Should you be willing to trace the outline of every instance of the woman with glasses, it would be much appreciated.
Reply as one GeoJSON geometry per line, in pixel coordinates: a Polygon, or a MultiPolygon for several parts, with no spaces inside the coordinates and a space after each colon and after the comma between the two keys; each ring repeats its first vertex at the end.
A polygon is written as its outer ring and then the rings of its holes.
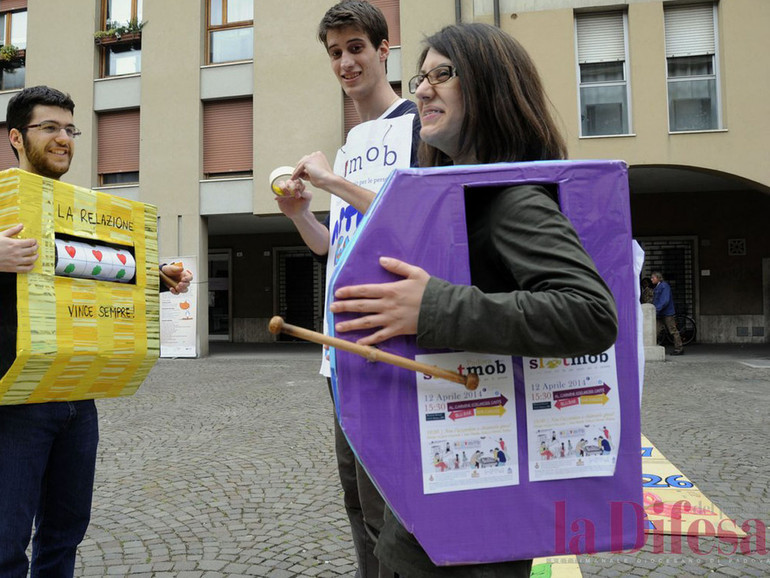
{"type": "MultiPolygon", "coordinates": [[[[614,343],[617,333],[617,317],[614,299],[579,240],[577,234],[548,191],[537,185],[501,187],[465,201],[473,286],[459,286],[431,276],[424,270],[396,259],[383,257],[380,266],[404,278],[396,282],[338,288],[331,309],[334,313],[357,312],[363,315],[335,325],[338,332],[376,328],[358,343],[372,345],[398,335],[416,335],[419,348],[446,348],[517,356],[565,357],[602,352],[614,343]]],[[[409,81],[409,90],[416,95],[421,121],[420,167],[432,166],[564,159],[566,155],[565,143],[556,126],[534,64],[519,43],[496,27],[475,23],[447,27],[427,39],[419,63],[420,73],[409,81]]],[[[434,565],[414,537],[395,518],[388,511],[375,554],[402,577],[529,577],[532,560],[450,567],[434,565]]]]}

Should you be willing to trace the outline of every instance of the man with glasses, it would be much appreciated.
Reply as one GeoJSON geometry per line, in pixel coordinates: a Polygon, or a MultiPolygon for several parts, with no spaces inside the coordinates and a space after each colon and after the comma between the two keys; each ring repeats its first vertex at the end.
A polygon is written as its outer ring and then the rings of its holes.
{"type": "MultiPolygon", "coordinates": [[[[346,94],[352,101],[362,123],[350,130],[345,145],[338,150],[333,171],[324,153],[316,152],[301,158],[291,179],[283,183],[285,195],[276,197],[280,210],[291,219],[308,247],[319,256],[325,256],[327,264],[326,289],[342,250],[353,236],[362,217],[381,185],[394,169],[415,166],[420,125],[415,104],[398,96],[387,79],[386,62],[389,54],[388,25],[381,11],[366,1],[344,0],[328,9],[319,25],[318,36],[328,54],[332,71],[346,94]],[[311,196],[301,180],[308,180],[313,186],[331,194],[329,219],[322,225],[309,209],[311,196]]],[[[357,576],[361,578],[394,576],[392,572],[380,564],[374,555],[374,548],[383,520],[384,501],[355,457],[335,418],[335,443],[339,472],[358,561],[357,576]]],[[[330,378],[328,351],[325,347],[320,373],[330,378]]],[[[324,320],[324,331],[329,333],[324,320]]]]}
{"type": "MultiPolygon", "coordinates": [[[[35,527],[32,552],[31,578],[72,578],[77,548],[89,525],[98,436],[97,411],[93,400],[0,406],[0,577],[5,578],[26,578],[29,566],[26,554],[34,519],[35,527]]],[[[26,88],[9,100],[6,119],[10,143],[22,170],[57,180],[68,171],[74,152],[74,140],[80,133],[73,123],[74,103],[68,95],[46,86],[26,88]]],[[[16,339],[16,300],[8,297],[15,294],[15,274],[30,272],[37,257],[37,242],[32,239],[13,239],[23,226],[17,225],[0,234],[0,377],[12,365],[16,339]]],[[[192,276],[180,267],[166,265],[161,270],[178,283],[174,292],[186,292],[192,276]]]]}

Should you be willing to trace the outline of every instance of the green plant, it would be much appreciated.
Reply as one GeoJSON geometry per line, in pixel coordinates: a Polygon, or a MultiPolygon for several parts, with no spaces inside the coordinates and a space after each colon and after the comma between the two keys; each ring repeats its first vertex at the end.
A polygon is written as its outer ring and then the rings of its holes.
{"type": "Polygon", "coordinates": [[[0,60],[8,62],[15,60],[19,57],[19,50],[16,46],[9,44],[0,47],[0,60]]]}
{"type": "Polygon", "coordinates": [[[126,23],[124,25],[114,21],[106,21],[105,30],[97,31],[94,35],[95,40],[108,37],[115,37],[119,39],[122,35],[140,32],[147,22],[143,21],[141,22],[134,18],[126,23]]]}

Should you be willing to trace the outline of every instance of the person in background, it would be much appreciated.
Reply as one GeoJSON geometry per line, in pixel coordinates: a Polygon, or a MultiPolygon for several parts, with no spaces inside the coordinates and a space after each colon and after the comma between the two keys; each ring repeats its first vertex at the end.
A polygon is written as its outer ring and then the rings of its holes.
{"type": "Polygon", "coordinates": [[[651,274],[651,281],[654,287],[653,298],[652,302],[655,306],[656,310],[656,320],[658,341],[660,341],[663,335],[664,331],[669,333],[673,339],[674,345],[673,355],[683,355],[683,343],[675,321],[675,309],[672,295],[670,285],[664,280],[661,272],[657,271],[651,274]]]}

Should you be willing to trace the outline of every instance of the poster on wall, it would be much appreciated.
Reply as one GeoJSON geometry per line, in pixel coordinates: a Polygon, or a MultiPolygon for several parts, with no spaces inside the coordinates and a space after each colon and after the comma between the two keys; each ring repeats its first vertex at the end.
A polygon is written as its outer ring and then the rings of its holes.
{"type": "Polygon", "coordinates": [[[192,272],[193,282],[186,293],[175,295],[170,292],[161,292],[160,297],[160,357],[164,358],[185,357],[197,357],[197,317],[198,283],[199,276],[197,257],[193,256],[161,258],[160,263],[178,263],[192,272]]]}

